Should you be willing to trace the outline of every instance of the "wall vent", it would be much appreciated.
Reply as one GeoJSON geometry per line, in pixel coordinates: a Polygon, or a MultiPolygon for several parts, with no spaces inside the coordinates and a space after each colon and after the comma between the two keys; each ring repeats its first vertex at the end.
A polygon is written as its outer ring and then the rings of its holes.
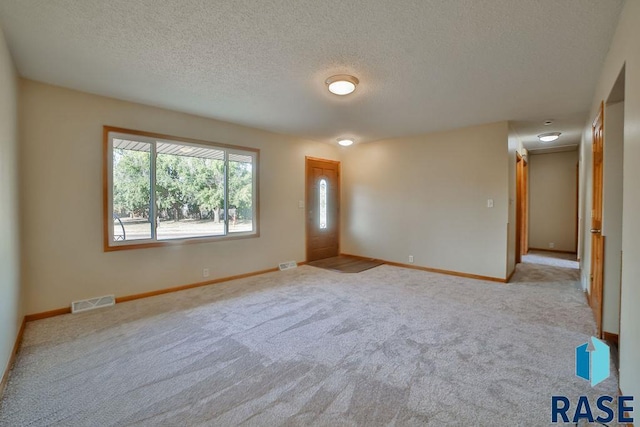
{"type": "Polygon", "coordinates": [[[279,268],[281,271],[295,268],[297,267],[297,263],[294,261],[287,261],[279,264],[279,268]]]}
{"type": "Polygon", "coordinates": [[[77,313],[95,309],[103,307],[112,306],[115,304],[115,295],[109,295],[105,296],[77,301],[72,302],[72,313],[77,313]]]}

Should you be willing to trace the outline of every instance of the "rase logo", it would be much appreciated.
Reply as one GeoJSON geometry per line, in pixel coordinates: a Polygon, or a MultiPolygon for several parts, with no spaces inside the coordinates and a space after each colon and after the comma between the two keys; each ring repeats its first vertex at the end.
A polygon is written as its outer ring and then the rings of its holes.
{"type": "Polygon", "coordinates": [[[591,382],[592,387],[607,379],[610,375],[610,348],[606,343],[592,336],[591,341],[594,346],[590,350],[588,342],[576,347],[576,361],[575,372],[577,376],[591,382]]]}
{"type": "MultiPolygon", "coordinates": [[[[618,423],[634,423],[632,415],[633,409],[633,396],[619,396],[615,397],[604,395],[598,398],[594,405],[598,412],[595,417],[590,402],[586,396],[580,396],[575,407],[572,412],[571,401],[565,396],[552,396],[552,423],[562,422],[566,423],[570,422],[570,416],[572,413],[571,422],[576,423],[583,419],[589,422],[608,423],[617,418],[618,423]],[[612,404],[617,398],[617,412],[612,408],[612,404]]],[[[606,343],[594,337],[591,337],[591,348],[588,342],[576,347],[575,375],[585,380],[590,381],[590,385],[593,387],[606,379],[610,376],[610,348],[606,343]]]]}

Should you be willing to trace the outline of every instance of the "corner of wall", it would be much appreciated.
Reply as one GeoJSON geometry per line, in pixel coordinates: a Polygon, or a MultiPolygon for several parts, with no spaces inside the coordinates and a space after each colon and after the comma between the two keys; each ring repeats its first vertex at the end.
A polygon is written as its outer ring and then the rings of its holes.
{"type": "Polygon", "coordinates": [[[19,163],[18,118],[19,78],[1,28],[0,31],[0,216],[2,220],[0,224],[0,377],[0,393],[14,355],[24,317],[24,309],[23,288],[21,284],[20,228],[19,201],[19,163]]]}

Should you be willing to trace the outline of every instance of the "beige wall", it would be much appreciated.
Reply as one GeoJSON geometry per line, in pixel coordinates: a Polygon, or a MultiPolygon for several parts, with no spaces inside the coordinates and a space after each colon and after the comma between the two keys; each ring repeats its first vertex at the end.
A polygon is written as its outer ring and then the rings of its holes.
{"type": "Polygon", "coordinates": [[[576,250],[576,228],[577,214],[576,209],[578,152],[574,150],[569,152],[538,154],[529,153],[529,195],[530,199],[529,208],[529,247],[539,249],[550,249],[573,252],[576,250]],[[553,244],[553,248],[549,245],[553,244]]]}
{"type": "Polygon", "coordinates": [[[515,252],[516,238],[516,154],[518,150],[518,139],[510,128],[509,130],[508,141],[508,220],[507,243],[507,277],[515,270],[516,262],[515,252]]]}
{"type": "Polygon", "coordinates": [[[620,282],[621,278],[622,246],[622,217],[623,195],[623,141],[624,119],[624,103],[617,103],[605,106],[604,148],[603,193],[603,216],[602,233],[605,238],[605,253],[603,295],[603,331],[619,334],[620,282]]]}
{"type": "Polygon", "coordinates": [[[590,231],[591,225],[592,187],[592,155],[590,139],[591,128],[590,126],[583,132],[582,141],[579,149],[580,163],[580,182],[579,186],[580,198],[579,207],[580,211],[579,220],[579,234],[581,238],[580,246],[578,255],[581,260],[580,264],[581,270],[581,284],[584,291],[590,293],[590,276],[591,254],[591,235],[590,231]]]}
{"type": "MultiPolygon", "coordinates": [[[[588,219],[589,206],[588,195],[591,190],[589,179],[591,172],[591,159],[587,157],[592,145],[590,123],[596,116],[600,103],[608,97],[622,68],[626,63],[626,86],[624,116],[623,224],[622,235],[622,243],[623,255],[622,260],[620,350],[620,388],[624,394],[633,395],[636,402],[640,399],[640,364],[637,359],[640,352],[640,312],[637,307],[640,303],[640,288],[638,279],[640,275],[640,224],[638,220],[640,209],[640,193],[637,186],[640,181],[640,170],[637,166],[640,161],[640,50],[637,45],[640,38],[640,1],[627,1],[620,15],[620,20],[601,73],[592,104],[589,121],[585,125],[583,144],[583,159],[585,163],[583,179],[589,187],[585,190],[584,217],[588,219]]],[[[584,252],[589,253],[590,240],[585,239],[584,252]]],[[[583,234],[587,237],[589,224],[583,223],[583,234]]],[[[588,274],[588,262],[583,262],[583,274],[588,274]]]]}
{"type": "Polygon", "coordinates": [[[18,121],[17,117],[18,103],[18,84],[17,75],[2,32],[0,29],[0,220],[0,379],[4,375],[16,338],[23,316],[20,281],[20,267],[18,185],[18,121]]]}
{"type": "Polygon", "coordinates": [[[23,271],[27,292],[27,313],[35,313],[69,306],[70,301],[108,294],[129,295],[202,281],[202,268],[210,268],[211,279],[276,267],[282,260],[305,260],[305,210],[298,207],[298,200],[304,200],[304,180],[305,155],[336,159],[339,153],[335,147],[213,120],[64,89],[22,79],[20,119],[22,167],[21,180],[24,228],[23,240],[26,257],[23,271]],[[260,201],[261,237],[251,239],[104,253],[102,231],[102,125],[107,125],[260,148],[260,201]]]}
{"type": "Polygon", "coordinates": [[[354,146],[343,154],[343,222],[345,226],[341,247],[343,252],[409,264],[409,255],[414,255],[414,265],[504,279],[507,271],[507,231],[509,211],[508,128],[507,121],[451,131],[408,138],[393,139],[354,146]],[[487,208],[487,199],[494,199],[494,208],[487,208]]]}

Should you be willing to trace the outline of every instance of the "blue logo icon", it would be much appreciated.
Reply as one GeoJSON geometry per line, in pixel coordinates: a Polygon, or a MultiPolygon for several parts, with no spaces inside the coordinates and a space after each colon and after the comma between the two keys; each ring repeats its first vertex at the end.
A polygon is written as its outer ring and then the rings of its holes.
{"type": "Polygon", "coordinates": [[[594,337],[591,337],[592,348],[588,342],[576,347],[576,376],[584,379],[590,382],[592,387],[598,384],[608,378],[610,374],[610,348],[606,343],[594,337]]]}

